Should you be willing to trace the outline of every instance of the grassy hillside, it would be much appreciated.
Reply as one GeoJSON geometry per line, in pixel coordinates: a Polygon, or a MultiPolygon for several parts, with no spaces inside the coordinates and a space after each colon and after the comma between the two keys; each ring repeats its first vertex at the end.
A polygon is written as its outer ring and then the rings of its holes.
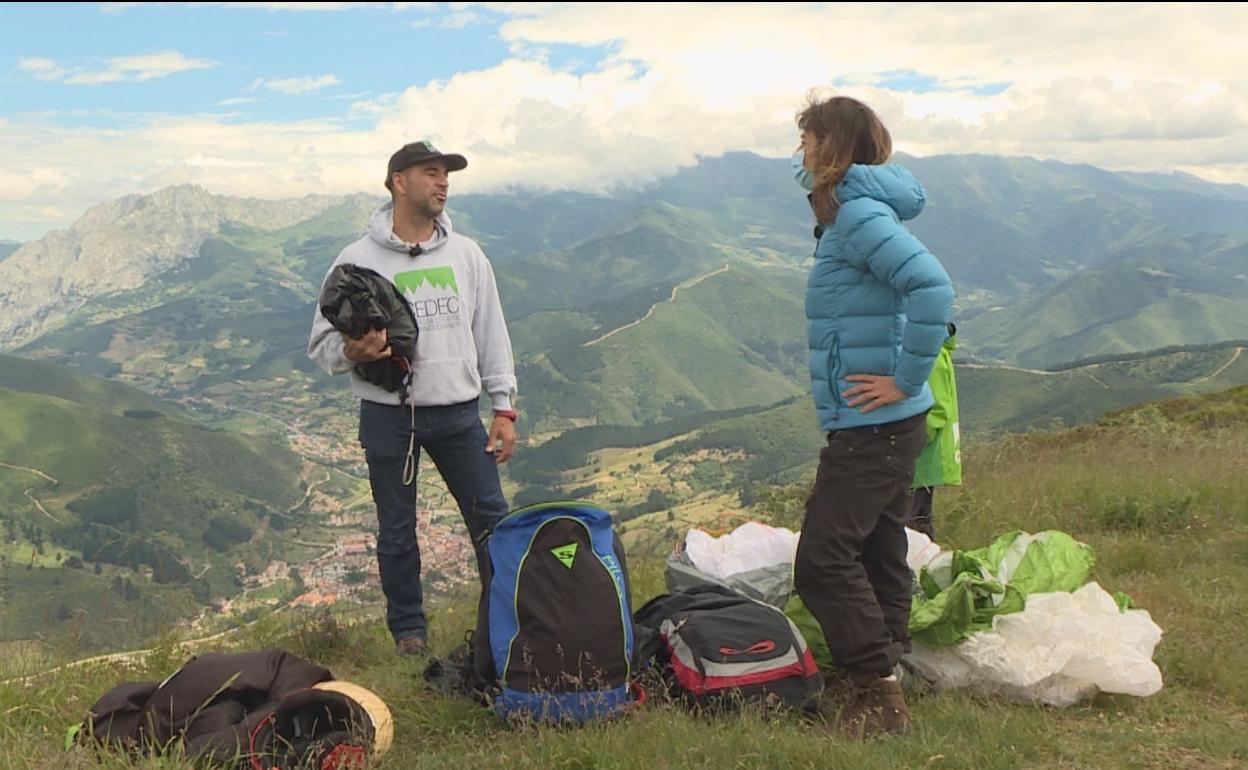
{"type": "MultiPolygon", "coordinates": [[[[754,483],[797,478],[810,469],[823,442],[810,401],[804,390],[779,403],[747,407],[728,413],[709,411],[638,427],[604,425],[573,430],[540,445],[527,447],[515,460],[511,475],[520,485],[523,501],[551,495],[602,496],[628,510],[640,511],[651,488],[668,491],[673,473],[682,479],[679,489],[687,499],[719,489],[714,506],[735,511],[743,494],[748,501],[754,483]]],[[[1112,411],[1150,400],[1216,391],[1232,385],[1248,384],[1248,351],[1233,343],[1127,356],[1050,371],[1020,369],[964,363],[957,366],[962,433],[969,440],[1061,424],[1071,426],[1093,422],[1112,411]]],[[[652,510],[670,509],[654,500],[652,510]]]]}
{"type": "Polygon", "coordinates": [[[499,269],[499,291],[507,300],[507,312],[518,319],[534,311],[588,307],[655,285],[674,285],[724,260],[717,244],[723,240],[703,213],[664,203],[658,203],[639,213],[618,229],[597,235],[564,249],[539,253],[527,259],[510,263],[499,269]]]}
{"type": "MultiPolygon", "coordinates": [[[[748,714],[718,718],[694,717],[660,697],[617,722],[578,729],[510,730],[470,702],[437,695],[418,678],[425,661],[395,658],[379,621],[349,626],[323,618],[267,619],[230,644],[218,640],[195,651],[283,646],[329,666],[338,677],[358,682],[382,694],[396,715],[396,746],[375,768],[856,768],[882,770],[900,767],[1005,770],[1052,768],[1236,768],[1248,763],[1248,658],[1241,654],[1248,637],[1243,621],[1248,610],[1248,433],[1248,387],[1208,396],[1133,408],[1081,429],[1009,437],[967,446],[965,487],[936,493],[936,529],[946,546],[977,547],[1004,530],[1060,528],[1091,545],[1097,556],[1094,578],[1108,589],[1125,591],[1151,613],[1166,634],[1155,655],[1166,683],[1151,699],[1101,695],[1088,704],[1066,710],[1021,706],[951,693],[910,696],[915,728],[912,736],[861,743],[826,737],[795,717],[748,714]]],[[[59,749],[64,731],[99,694],[123,680],[160,679],[189,655],[167,637],[137,670],[104,664],[38,677],[28,686],[0,683],[0,739],[6,747],[0,767],[76,769],[102,766],[86,752],[59,749]]],[[[458,642],[473,619],[468,599],[434,613],[433,646],[440,654],[458,642]]],[[[788,523],[799,514],[806,489],[800,485],[773,490],[749,513],[788,523]]],[[[639,555],[631,562],[635,605],[663,589],[659,560],[639,555]]],[[[52,662],[14,654],[0,662],[0,678],[41,669],[52,662]]],[[[190,765],[173,759],[141,763],[142,767],[177,769],[190,765]]],[[[105,758],[102,767],[121,768],[120,760],[105,758]]]]}
{"type": "Polygon", "coordinates": [[[978,356],[989,356],[1030,366],[1048,366],[1076,358],[1159,348],[1180,344],[1201,344],[1248,337],[1248,279],[1228,279],[1192,268],[1167,269],[1145,262],[1127,262],[1102,270],[1081,273],[1050,290],[1017,305],[995,308],[958,323],[971,350],[978,356]]]}
{"type": "Polygon", "coordinates": [[[72,616],[82,619],[86,648],[139,638],[211,597],[237,593],[233,565],[240,560],[261,569],[281,548],[273,532],[293,522],[286,514],[304,493],[299,460],[288,448],[256,437],[226,434],[189,420],[176,409],[130,387],[83,376],[63,367],[0,355],[0,566],[7,580],[0,640],[30,638],[36,632],[48,633],[72,616]],[[115,623],[120,618],[131,618],[132,628],[115,623]]]}
{"type": "Polygon", "coordinates": [[[962,421],[966,432],[1016,431],[1048,426],[1057,421],[1070,425],[1093,421],[1108,412],[1146,401],[1170,397],[1199,394],[1248,383],[1248,357],[1239,344],[1186,348],[1144,355],[1129,356],[1048,372],[997,367],[960,366],[957,371],[962,421]]]}
{"type": "Polygon", "coordinates": [[[79,656],[96,650],[125,649],[160,635],[204,608],[188,585],[156,583],[128,570],[101,564],[101,574],[94,573],[94,565],[65,567],[67,559],[72,565],[73,553],[57,562],[67,551],[45,546],[46,559],[37,555],[33,568],[26,556],[33,546],[10,547],[0,548],[0,599],[0,655],[10,655],[25,646],[24,641],[37,641],[41,648],[60,655],[79,656]]]}
{"type": "Polygon", "coordinates": [[[525,383],[524,408],[539,430],[568,427],[579,420],[612,425],[644,424],[694,413],[770,404],[803,391],[806,374],[800,272],[780,266],[734,262],[715,266],[673,288],[642,298],[641,303],[609,324],[598,324],[590,313],[540,313],[516,323],[518,345],[539,346],[541,352],[522,361],[517,377],[525,383]]]}

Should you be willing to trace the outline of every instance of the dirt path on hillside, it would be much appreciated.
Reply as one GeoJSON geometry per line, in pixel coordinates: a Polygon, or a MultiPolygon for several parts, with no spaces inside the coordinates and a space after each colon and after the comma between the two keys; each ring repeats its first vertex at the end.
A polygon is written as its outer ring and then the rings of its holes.
{"type": "MultiPolygon", "coordinates": [[[[59,484],[59,481],[39,469],[7,463],[0,461],[0,466],[8,469],[26,472],[34,474],[50,482],[54,485],[59,484]]],[[[60,523],[58,519],[45,508],[40,501],[31,494],[34,488],[23,489],[23,493],[41,513],[54,522],[60,523]]]]}
{"type": "Polygon", "coordinates": [[[1243,347],[1237,347],[1234,352],[1230,360],[1217,370],[1211,374],[1193,381],[1193,383],[1202,383],[1215,378],[1221,374],[1235,363],[1241,356],[1246,349],[1243,347]]]}
{"type": "Polygon", "coordinates": [[[583,343],[582,347],[590,347],[609,338],[614,335],[636,326],[650,318],[661,303],[674,301],[677,294],[681,289],[688,289],[718,274],[726,272],[730,269],[728,264],[720,268],[689,280],[674,287],[669,298],[651,306],[645,316],[630,323],[612,330],[590,341],[583,343]]]}

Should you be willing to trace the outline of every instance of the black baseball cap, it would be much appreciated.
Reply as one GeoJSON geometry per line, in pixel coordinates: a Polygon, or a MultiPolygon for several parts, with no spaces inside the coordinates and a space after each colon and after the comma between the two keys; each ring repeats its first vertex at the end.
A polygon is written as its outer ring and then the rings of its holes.
{"type": "Polygon", "coordinates": [[[433,146],[431,142],[425,140],[407,144],[394,153],[389,160],[386,178],[384,183],[387,189],[392,189],[392,177],[394,173],[403,171],[412,166],[436,159],[445,160],[448,171],[458,171],[467,167],[467,159],[463,155],[442,153],[433,146]]]}

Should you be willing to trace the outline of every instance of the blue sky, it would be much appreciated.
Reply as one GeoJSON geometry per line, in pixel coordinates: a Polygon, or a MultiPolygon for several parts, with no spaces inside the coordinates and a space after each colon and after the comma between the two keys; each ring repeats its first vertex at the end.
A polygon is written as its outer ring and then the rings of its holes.
{"type": "Polygon", "coordinates": [[[742,149],[781,158],[797,143],[793,116],[812,88],[858,96],[881,114],[903,152],[1026,155],[1135,171],[1183,171],[1221,182],[1248,183],[1248,57],[1242,42],[1248,6],[1137,4],[1006,5],[765,3],[754,4],[116,3],[0,5],[6,49],[0,57],[0,236],[26,240],[71,223],[93,204],[188,182],[221,194],[273,198],[368,191],[378,195],[379,165],[399,144],[424,137],[469,156],[471,166],[455,178],[459,192],[531,187],[602,192],[650,183],[704,157],[742,149]]]}
{"type": "MultiPolygon", "coordinates": [[[[276,120],[340,117],[346,102],[397,92],[416,82],[448,78],[461,70],[480,69],[500,62],[509,48],[496,34],[499,16],[488,10],[456,11],[446,7],[419,8],[365,7],[348,12],[295,12],[262,8],[193,7],[169,4],[140,7],[87,4],[23,4],[3,8],[6,50],[13,60],[51,58],[61,68],[95,72],[109,71],[112,58],[176,52],[200,67],[140,81],[133,78],[105,84],[66,84],[63,78],[45,80],[19,68],[7,68],[0,83],[5,95],[4,112],[190,113],[196,112],[237,115],[247,119],[276,120]],[[318,85],[328,75],[338,82],[318,85]]],[[[69,120],[88,120],[86,114],[69,120]]]]}
{"type": "MultiPolygon", "coordinates": [[[[0,82],[5,98],[4,113],[60,112],[67,123],[88,121],[90,112],[113,116],[158,113],[217,113],[235,120],[342,119],[344,104],[398,92],[415,83],[444,80],[460,72],[483,69],[505,60],[511,47],[498,36],[498,28],[507,16],[487,7],[460,8],[434,3],[367,4],[345,11],[302,11],[229,4],[25,4],[6,5],[0,13],[10,45],[5,51],[18,66],[4,70],[0,82]],[[168,75],[141,80],[133,69],[120,80],[98,84],[66,82],[75,75],[111,72],[116,58],[178,53],[188,68],[168,75]],[[19,63],[48,58],[67,73],[48,79],[19,63]]],[[[611,51],[612,45],[555,45],[544,45],[540,54],[554,67],[575,73],[591,69],[611,51]]]]}

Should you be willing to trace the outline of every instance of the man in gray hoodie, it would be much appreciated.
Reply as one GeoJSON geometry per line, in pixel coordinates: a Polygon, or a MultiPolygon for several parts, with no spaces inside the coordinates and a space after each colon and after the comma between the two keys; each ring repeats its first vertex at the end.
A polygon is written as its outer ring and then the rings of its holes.
{"type": "Polygon", "coordinates": [[[426,141],[405,145],[390,158],[385,184],[393,198],[372,215],[368,234],[344,248],[333,264],[350,263],[374,270],[393,283],[410,303],[420,329],[407,399],[365,381],[352,367],[391,356],[384,328],[354,340],[338,332],[317,312],[308,348],[309,357],[330,374],[349,373],[352,391],[361,398],[359,440],[364,449],[379,522],[377,549],[388,627],[401,653],[418,654],[426,649],[427,627],[420,577],[420,552],[416,537],[416,466],[422,448],[428,453],[458,504],[480,561],[483,538],[507,511],[497,467],[512,456],[516,443],[514,400],[516,388],[512,350],[491,265],[476,242],[454,232],[444,209],[449,187],[449,173],[467,167],[462,155],[441,153],[426,141]],[[494,415],[488,435],[480,420],[478,400],[483,387],[490,397],[494,415]]]}

